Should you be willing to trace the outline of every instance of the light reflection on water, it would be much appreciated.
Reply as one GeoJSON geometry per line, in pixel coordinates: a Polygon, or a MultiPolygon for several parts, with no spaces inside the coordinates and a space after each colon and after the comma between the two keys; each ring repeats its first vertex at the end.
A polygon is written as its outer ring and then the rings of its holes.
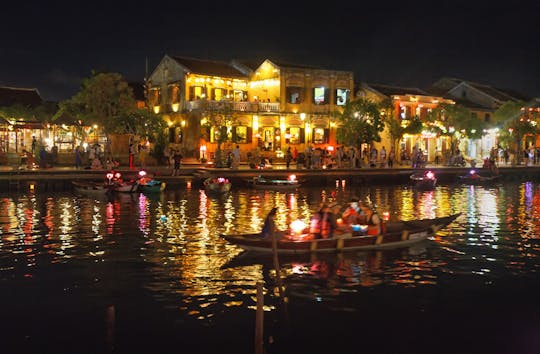
{"type": "Polygon", "coordinates": [[[316,255],[284,257],[280,260],[289,296],[297,301],[333,301],[336,308],[355,310],[354,301],[338,306],[341,297],[353,295],[361,296],[366,289],[384,286],[403,288],[420,287],[459,287],[464,277],[469,282],[489,283],[516,276],[537,279],[540,229],[540,191],[537,184],[529,182],[489,187],[444,185],[431,192],[391,186],[346,186],[307,188],[291,193],[238,189],[224,196],[209,196],[198,188],[169,190],[159,194],[138,195],[124,194],[112,198],[80,196],[67,192],[52,196],[44,194],[22,194],[3,197],[0,202],[0,282],[14,292],[23,291],[19,284],[20,279],[32,279],[37,285],[54,293],[54,287],[83,289],[97,299],[105,299],[129,289],[136,292],[147,291],[164,311],[180,311],[197,321],[208,322],[222,313],[238,308],[253,309],[257,282],[264,281],[267,294],[274,293],[272,257],[245,254],[219,237],[219,233],[251,233],[260,231],[265,216],[272,207],[278,207],[277,225],[283,229],[295,219],[302,219],[307,223],[311,214],[322,201],[336,201],[345,206],[353,195],[372,203],[380,211],[389,211],[391,219],[429,218],[462,212],[460,218],[429,241],[405,249],[371,252],[356,252],[339,255],[316,255]],[[43,272],[58,272],[57,263],[69,267],[69,276],[60,272],[58,278],[43,284],[43,272]]]}

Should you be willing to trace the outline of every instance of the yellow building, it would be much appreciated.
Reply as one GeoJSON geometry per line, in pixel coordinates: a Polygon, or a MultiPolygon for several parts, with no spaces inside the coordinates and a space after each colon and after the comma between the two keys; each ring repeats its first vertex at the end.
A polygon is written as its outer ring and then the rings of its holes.
{"type": "Polygon", "coordinates": [[[243,160],[248,152],[255,153],[263,152],[273,157],[280,157],[287,147],[302,153],[308,145],[325,148],[336,144],[335,123],[332,119],[332,113],[340,110],[352,98],[353,86],[353,73],[348,71],[327,70],[303,65],[296,65],[267,60],[256,63],[238,61],[222,62],[165,55],[147,79],[147,96],[149,108],[163,115],[169,126],[169,142],[183,150],[186,156],[212,158],[217,148],[217,130],[204,128],[213,114],[226,116],[227,138],[222,148],[228,150],[239,144],[243,160]]]}
{"type": "MultiPolygon", "coordinates": [[[[378,103],[390,99],[393,109],[393,118],[401,120],[405,124],[413,118],[418,116],[422,121],[427,117],[428,113],[442,103],[453,104],[454,100],[446,99],[440,96],[434,96],[418,88],[402,87],[389,85],[366,83],[362,83],[358,88],[356,92],[356,97],[362,97],[378,103]]],[[[395,152],[400,155],[403,150],[410,156],[415,146],[423,151],[427,162],[435,161],[436,155],[444,156],[444,153],[450,149],[450,143],[447,137],[438,136],[428,131],[425,131],[418,135],[405,135],[399,143],[398,150],[395,152]]],[[[373,144],[378,150],[382,145],[388,150],[392,144],[390,136],[386,127],[385,130],[381,135],[381,142],[373,144]]]]}

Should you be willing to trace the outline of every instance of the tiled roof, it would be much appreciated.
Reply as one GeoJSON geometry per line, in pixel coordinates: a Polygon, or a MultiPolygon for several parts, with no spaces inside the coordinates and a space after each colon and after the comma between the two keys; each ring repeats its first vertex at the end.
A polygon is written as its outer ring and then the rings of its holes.
{"type": "MultiPolygon", "coordinates": [[[[520,101],[530,101],[532,98],[514,90],[498,88],[488,85],[457,78],[444,77],[440,80],[436,82],[436,84],[444,81],[453,83],[454,87],[458,85],[463,82],[492,97],[500,101],[504,102],[509,100],[520,101]]],[[[429,91],[435,93],[435,92],[450,91],[453,87],[446,90],[435,85],[430,87],[429,91]]]]}
{"type": "Polygon", "coordinates": [[[383,84],[379,84],[365,83],[365,86],[377,91],[382,94],[387,96],[398,95],[413,95],[432,96],[427,92],[418,88],[401,87],[397,86],[383,84]]]}
{"type": "Polygon", "coordinates": [[[244,74],[235,68],[229,63],[217,61],[205,60],[191,58],[172,56],[170,57],[175,60],[175,61],[193,73],[211,76],[227,77],[244,78],[248,78],[244,74]]]}
{"type": "Polygon", "coordinates": [[[28,107],[36,107],[44,103],[43,99],[41,97],[36,89],[21,88],[5,87],[0,87],[0,106],[7,107],[15,105],[20,105],[28,107]]]}
{"type": "Polygon", "coordinates": [[[325,70],[324,69],[320,67],[307,65],[290,63],[282,61],[278,61],[270,59],[269,60],[276,65],[281,68],[285,68],[302,69],[321,70],[325,70]]]}

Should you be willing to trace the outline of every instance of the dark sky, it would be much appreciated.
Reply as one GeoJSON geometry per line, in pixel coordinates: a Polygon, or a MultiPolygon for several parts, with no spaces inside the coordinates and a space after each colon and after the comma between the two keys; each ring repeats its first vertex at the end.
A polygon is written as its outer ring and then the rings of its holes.
{"type": "Polygon", "coordinates": [[[273,58],[280,61],[320,66],[326,69],[354,71],[356,82],[382,83],[424,88],[443,76],[450,76],[516,90],[531,96],[540,97],[539,72],[538,68],[540,47],[540,1],[513,0],[503,4],[493,1],[392,1],[327,1],[320,4],[316,1],[220,1],[218,5],[210,1],[180,0],[168,3],[163,1],[127,2],[108,2],[94,1],[83,4],[52,1],[13,1],[3,5],[0,38],[0,86],[36,87],[46,100],[62,100],[70,97],[78,90],[82,78],[89,77],[93,70],[120,72],[128,80],[143,81],[147,59],[150,72],[165,54],[217,60],[273,58]]]}

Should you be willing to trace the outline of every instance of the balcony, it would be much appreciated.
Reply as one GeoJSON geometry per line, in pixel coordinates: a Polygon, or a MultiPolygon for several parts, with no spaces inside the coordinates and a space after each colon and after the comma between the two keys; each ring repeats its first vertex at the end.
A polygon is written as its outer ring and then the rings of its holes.
{"type": "Polygon", "coordinates": [[[226,101],[195,100],[197,101],[187,101],[187,109],[191,111],[192,110],[199,110],[203,109],[214,110],[218,110],[227,108],[227,107],[233,111],[240,112],[260,113],[267,112],[272,113],[276,113],[280,112],[280,104],[277,102],[258,102],[258,103],[243,101],[244,102],[226,101]]]}

